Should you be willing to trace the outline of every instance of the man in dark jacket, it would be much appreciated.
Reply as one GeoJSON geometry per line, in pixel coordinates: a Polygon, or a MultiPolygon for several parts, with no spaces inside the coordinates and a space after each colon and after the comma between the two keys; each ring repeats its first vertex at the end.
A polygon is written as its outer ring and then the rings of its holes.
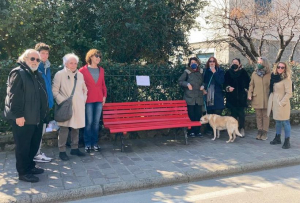
{"type": "Polygon", "coordinates": [[[40,168],[36,168],[33,159],[37,152],[40,144],[44,119],[48,111],[48,100],[44,81],[40,73],[37,71],[40,60],[40,55],[35,49],[28,49],[20,56],[18,62],[20,66],[12,70],[9,75],[7,83],[7,94],[5,101],[4,115],[12,124],[12,129],[16,147],[15,151],[17,171],[19,175],[19,179],[28,182],[38,182],[40,179],[33,174],[40,174],[44,172],[44,170],[40,168]]]}

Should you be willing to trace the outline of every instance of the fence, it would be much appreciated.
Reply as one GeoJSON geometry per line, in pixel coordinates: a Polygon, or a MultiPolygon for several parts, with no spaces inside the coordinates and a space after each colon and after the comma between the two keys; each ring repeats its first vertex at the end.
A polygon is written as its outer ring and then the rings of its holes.
{"type": "MultiPolygon", "coordinates": [[[[178,84],[178,79],[183,72],[185,68],[183,65],[174,66],[166,65],[148,65],[146,66],[136,65],[104,63],[101,65],[105,70],[105,77],[108,93],[107,102],[118,102],[135,101],[178,100],[183,98],[183,91],[178,84]],[[150,86],[137,86],[136,81],[136,75],[145,75],[150,76],[150,86]]],[[[0,62],[0,112],[3,112],[4,100],[6,93],[6,85],[7,77],[11,69],[18,65],[10,61],[0,62]]],[[[295,67],[293,68],[294,74],[293,81],[295,87],[294,96],[291,100],[292,109],[299,109],[300,105],[299,101],[300,97],[300,90],[296,87],[299,87],[300,68],[295,67]]],[[[2,133],[10,130],[10,125],[6,122],[0,119],[0,133],[2,133]]],[[[52,76],[62,67],[52,66],[52,76]]],[[[253,67],[249,66],[245,68],[250,75],[253,71],[253,67]]],[[[224,65],[224,69],[228,69],[228,66],[224,65]]],[[[252,112],[250,107],[247,111],[252,112]]]]}

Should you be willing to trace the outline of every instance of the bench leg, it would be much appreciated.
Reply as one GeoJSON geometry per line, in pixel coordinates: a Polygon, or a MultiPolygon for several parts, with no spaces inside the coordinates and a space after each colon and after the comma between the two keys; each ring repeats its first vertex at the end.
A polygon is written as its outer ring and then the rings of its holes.
{"type": "Polygon", "coordinates": [[[187,128],[184,128],[185,142],[186,145],[188,145],[188,133],[187,128]]]}
{"type": "Polygon", "coordinates": [[[124,150],[124,145],[125,147],[124,141],[124,137],[123,133],[116,133],[115,136],[115,144],[117,141],[118,136],[120,136],[121,146],[121,152],[125,151],[124,150]]]}

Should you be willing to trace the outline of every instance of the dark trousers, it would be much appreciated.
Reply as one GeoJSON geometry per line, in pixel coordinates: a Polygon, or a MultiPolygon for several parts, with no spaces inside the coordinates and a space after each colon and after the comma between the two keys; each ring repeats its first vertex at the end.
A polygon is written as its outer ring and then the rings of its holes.
{"type": "Polygon", "coordinates": [[[43,127],[43,123],[42,122],[38,125],[26,125],[26,123],[23,127],[19,127],[16,123],[17,122],[13,122],[12,127],[13,135],[15,143],[16,168],[19,175],[19,176],[27,174],[29,174],[31,169],[35,168],[35,163],[33,159],[37,152],[39,148],[41,140],[43,127]]]}
{"type": "MultiPolygon", "coordinates": [[[[193,105],[187,105],[188,115],[191,121],[200,121],[200,119],[202,115],[202,106],[197,104],[193,105]]],[[[192,133],[198,134],[200,131],[200,126],[196,126],[198,127],[193,127],[189,130],[188,131],[189,134],[192,133]]]]}
{"type": "Polygon", "coordinates": [[[245,108],[243,107],[232,107],[234,108],[230,108],[231,114],[231,116],[238,120],[240,130],[241,128],[245,128],[245,108]]]}
{"type": "MultiPolygon", "coordinates": [[[[216,109],[212,110],[207,110],[207,113],[205,114],[216,114],[221,116],[222,114],[223,109],[216,109]]],[[[213,131],[210,125],[208,124],[207,123],[207,127],[206,131],[213,131]]]]}

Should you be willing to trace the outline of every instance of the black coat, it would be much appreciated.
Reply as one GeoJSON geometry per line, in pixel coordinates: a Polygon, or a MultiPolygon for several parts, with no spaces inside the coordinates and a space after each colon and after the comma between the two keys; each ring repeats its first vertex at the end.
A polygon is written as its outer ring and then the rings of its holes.
{"type": "Polygon", "coordinates": [[[5,118],[9,120],[14,120],[17,118],[25,117],[25,124],[30,125],[35,125],[43,122],[45,118],[48,111],[48,102],[46,90],[44,81],[41,74],[38,71],[32,72],[30,68],[24,63],[20,63],[20,66],[12,70],[9,75],[7,85],[7,95],[5,99],[5,103],[4,114],[5,118]]]}
{"type": "Polygon", "coordinates": [[[247,92],[249,88],[250,78],[247,72],[242,68],[241,70],[235,71],[231,69],[228,70],[225,74],[225,78],[224,87],[226,91],[226,106],[227,108],[240,107],[247,107],[247,92]],[[229,92],[228,89],[229,86],[235,88],[232,92],[229,92]]]}

